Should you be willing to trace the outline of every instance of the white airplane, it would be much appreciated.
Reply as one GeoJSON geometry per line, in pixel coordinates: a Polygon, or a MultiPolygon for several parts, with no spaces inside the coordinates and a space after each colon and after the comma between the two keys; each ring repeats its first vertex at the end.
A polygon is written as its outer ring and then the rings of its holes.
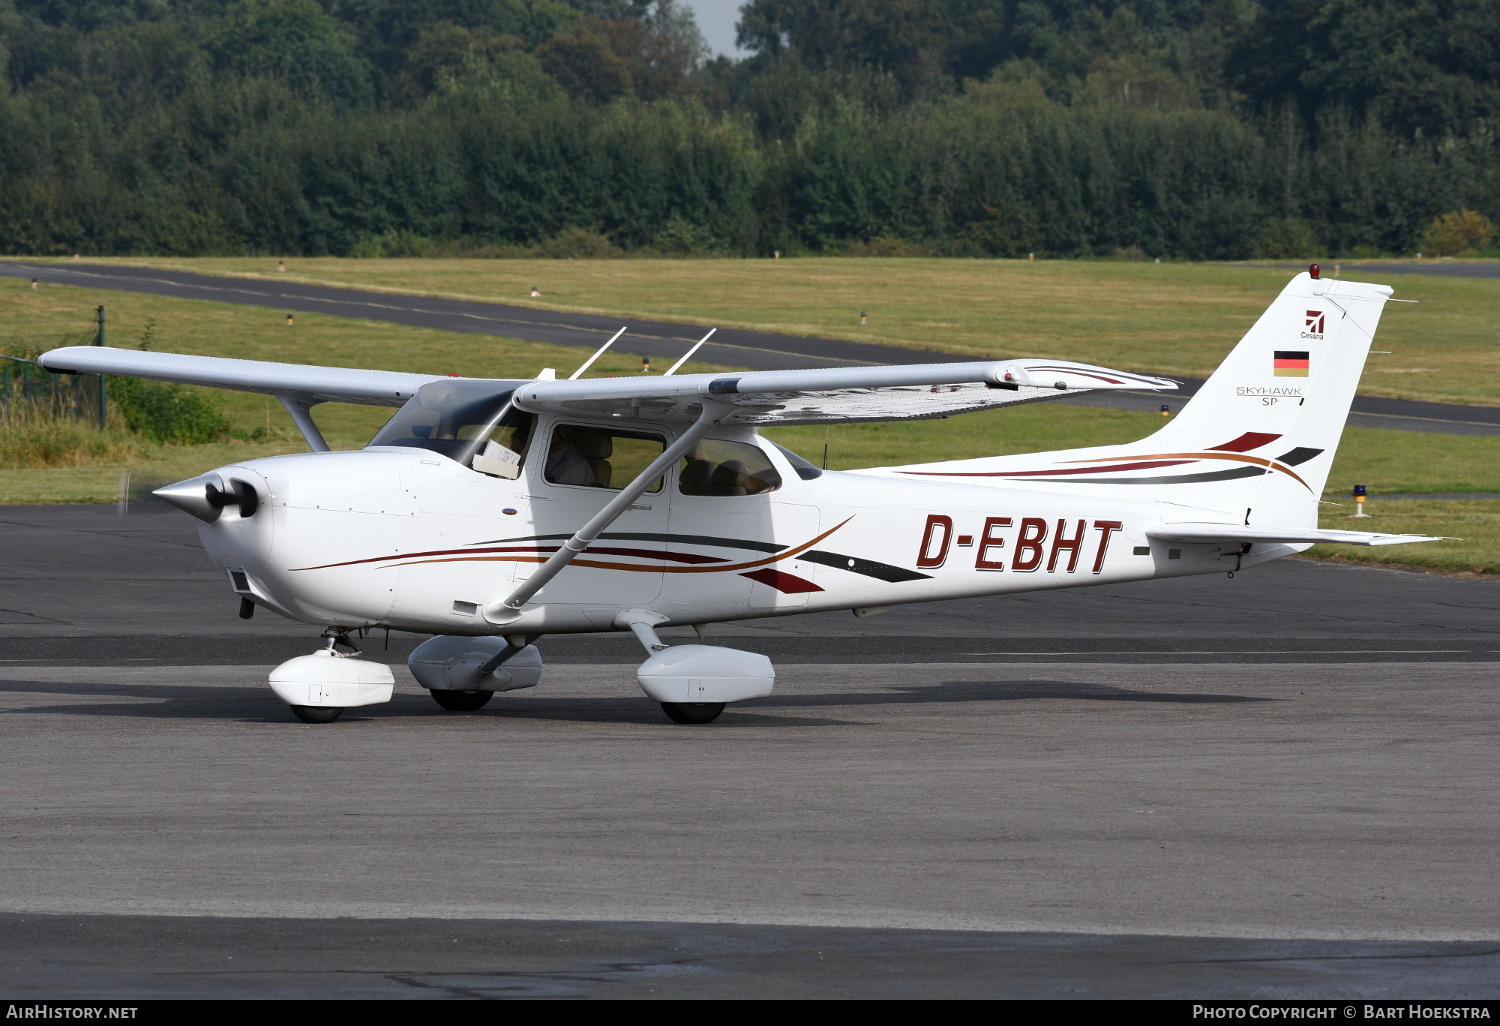
{"type": "Polygon", "coordinates": [[[413,651],[408,667],[444,710],[478,710],[498,692],[535,686],[543,673],[536,641],[546,634],[632,631],[645,650],[638,683],[676,723],[708,723],[728,704],[769,695],[776,673],[764,655],[700,644],[666,645],[656,629],[744,619],[843,609],[865,617],[905,603],[1237,571],[1328,541],[1374,546],[1438,539],[1318,528],[1318,503],[1389,287],[1317,278],[1316,267],[1292,280],[1181,413],[1153,435],[1130,444],[841,472],[829,472],[757,434],[766,425],[930,418],[1105,389],[1174,389],[1172,381],[1063,361],[1029,360],[601,379],[476,379],[296,365],[92,347],[58,348],[40,359],[52,371],[129,375],[276,395],[299,425],[312,452],[238,462],[156,491],[158,496],[196,516],[203,545],[241,599],[242,617],[261,607],[325,629],[323,650],[288,661],[271,673],[270,685],[304,722],[332,722],[345,708],[390,701],[394,682],[389,666],[360,658],[348,635],[378,627],[436,635],[413,651]],[[321,401],[401,407],[362,450],[331,452],[306,411],[321,401]]]}

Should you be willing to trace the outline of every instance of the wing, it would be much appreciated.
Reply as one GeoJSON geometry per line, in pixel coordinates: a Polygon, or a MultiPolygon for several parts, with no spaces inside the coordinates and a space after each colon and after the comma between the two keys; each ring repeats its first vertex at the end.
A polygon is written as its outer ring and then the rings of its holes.
{"type": "Polygon", "coordinates": [[[308,405],[323,402],[334,402],[400,407],[426,382],[441,380],[445,376],[292,364],[176,354],[92,346],[79,346],[55,349],[40,356],[39,363],[50,371],[94,373],[141,377],[273,395],[308,405]]]}
{"type": "Polygon", "coordinates": [[[1225,525],[1168,525],[1149,529],[1145,532],[1151,539],[1170,542],[1199,543],[1227,542],[1232,543],[1340,543],[1367,546],[1378,546],[1448,540],[1442,537],[1364,532],[1335,529],[1225,525]]]}
{"type": "Polygon", "coordinates": [[[526,411],[653,420],[691,420],[705,398],[739,407],[732,421],[760,425],[940,418],[971,411],[1101,390],[1176,390],[1174,381],[1063,361],[1021,360],[758,372],[734,374],[528,382],[516,390],[514,403],[526,411]]]}
{"type": "MultiPolygon", "coordinates": [[[[1019,360],[698,375],[521,382],[496,379],[496,388],[517,387],[515,405],[528,411],[655,420],[692,420],[705,398],[739,407],[733,421],[763,425],[940,418],[960,413],[1101,390],[1169,390],[1178,386],[1169,380],[1063,361],[1019,360]]],[[[324,401],[400,407],[428,382],[443,380],[445,376],[279,363],[86,346],[53,349],[39,359],[48,370],[133,376],[274,395],[306,406],[324,401]]]]}

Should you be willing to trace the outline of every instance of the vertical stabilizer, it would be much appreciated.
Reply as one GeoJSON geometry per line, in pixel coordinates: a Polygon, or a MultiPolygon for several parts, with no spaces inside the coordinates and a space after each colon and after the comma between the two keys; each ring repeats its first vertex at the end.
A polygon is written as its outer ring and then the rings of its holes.
{"type": "MultiPolygon", "coordinates": [[[[1260,474],[1246,473],[1243,506],[1253,509],[1255,521],[1289,524],[1316,524],[1316,500],[1322,493],[1390,287],[1381,285],[1316,278],[1302,272],[1292,280],[1198,392],[1163,430],[1135,445],[1152,451],[1242,454],[1270,462],[1260,474]]],[[[1183,495],[1172,500],[1198,503],[1201,499],[1183,495]]],[[[1227,483],[1228,477],[1202,483],[1227,483]]]]}
{"type": "Polygon", "coordinates": [[[891,468],[887,473],[1001,486],[1102,494],[1159,501],[1180,507],[1217,511],[1234,523],[1310,526],[1317,524],[1317,506],[1390,288],[1382,285],[1314,278],[1303,272],[1291,281],[1181,412],[1152,436],[1127,444],[891,468]]]}

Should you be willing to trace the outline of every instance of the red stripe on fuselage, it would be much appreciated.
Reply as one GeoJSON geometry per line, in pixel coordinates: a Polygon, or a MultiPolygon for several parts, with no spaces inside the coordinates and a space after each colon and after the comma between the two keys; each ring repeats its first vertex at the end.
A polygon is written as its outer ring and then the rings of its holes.
{"type": "Polygon", "coordinates": [[[765,568],[740,575],[767,585],[782,593],[793,594],[820,592],[824,589],[812,582],[792,574],[770,568],[765,568]]]}

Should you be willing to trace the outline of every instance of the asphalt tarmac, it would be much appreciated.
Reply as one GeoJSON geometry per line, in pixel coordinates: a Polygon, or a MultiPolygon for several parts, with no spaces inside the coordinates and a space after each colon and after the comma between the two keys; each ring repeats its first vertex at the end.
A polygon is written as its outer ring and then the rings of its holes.
{"type": "MultiPolygon", "coordinates": [[[[83,263],[37,264],[0,260],[0,277],[36,278],[43,282],[324,314],[596,349],[628,319],[499,304],[337,288],[275,280],[224,277],[161,269],[83,263]]],[[[753,370],[962,361],[973,357],[833,339],[789,336],[727,328],[719,330],[698,355],[707,362],[753,370]]],[[[1363,397],[1356,397],[1348,423],[1358,426],[1475,436],[1500,436],[1500,408],[1363,397]]],[[[708,331],[707,326],[629,319],[629,331],[614,345],[618,351],[674,362],[708,331]]],[[[1175,412],[1196,392],[1203,379],[1181,377],[1181,390],[1171,393],[1099,393],[1062,401],[1086,405],[1156,411],[1164,403],[1175,412]]],[[[1500,265],[1423,263],[1348,270],[1495,277],[1500,265]]]]}
{"type": "MultiPolygon", "coordinates": [[[[0,995],[10,998],[221,996],[491,997],[858,996],[1493,998],[1500,990],[1500,749],[1495,710],[1500,588],[1492,582],[1288,560],[1239,574],[906,608],[863,621],[838,613],[721,626],[712,640],[770,654],[778,664],[777,692],[700,727],[669,724],[632,681],[639,654],[624,638],[543,639],[549,670],[539,688],[499,696],[478,714],[442,713],[399,666],[396,699],[319,727],[297,723],[263,684],[270,665],[313,648],[316,629],[264,615],[240,622],[228,586],[197,548],[192,519],[163,509],[0,507],[0,759],[3,763],[0,995]]],[[[369,656],[400,663],[412,640],[369,638],[369,656]]]]}

